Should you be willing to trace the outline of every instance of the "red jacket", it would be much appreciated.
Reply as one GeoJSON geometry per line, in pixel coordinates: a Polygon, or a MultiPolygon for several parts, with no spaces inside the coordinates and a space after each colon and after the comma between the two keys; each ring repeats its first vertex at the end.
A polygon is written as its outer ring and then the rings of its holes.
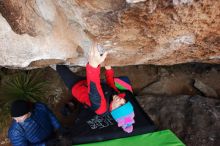
{"type": "MultiPolygon", "coordinates": [[[[102,87],[100,81],[100,66],[99,66],[96,68],[93,67],[88,64],[87,64],[86,68],[87,80],[84,80],[80,81],[72,87],[72,95],[81,103],[85,104],[95,111],[96,114],[101,115],[99,114],[104,114],[107,110],[108,112],[108,105],[106,97],[104,95],[102,87]]],[[[115,85],[114,80],[114,73],[113,69],[105,70],[106,84],[113,89],[116,93],[120,93],[119,92],[115,85]]]]}

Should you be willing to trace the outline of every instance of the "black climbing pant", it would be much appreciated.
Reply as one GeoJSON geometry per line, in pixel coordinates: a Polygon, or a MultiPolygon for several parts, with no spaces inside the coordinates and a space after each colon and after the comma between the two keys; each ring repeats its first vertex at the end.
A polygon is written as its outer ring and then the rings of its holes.
{"type": "Polygon", "coordinates": [[[87,77],[83,77],[76,74],[71,71],[67,66],[63,65],[57,65],[56,68],[57,71],[60,76],[64,82],[67,87],[71,90],[73,86],[74,85],[78,82],[82,80],[85,80],[86,78],[87,77]]]}

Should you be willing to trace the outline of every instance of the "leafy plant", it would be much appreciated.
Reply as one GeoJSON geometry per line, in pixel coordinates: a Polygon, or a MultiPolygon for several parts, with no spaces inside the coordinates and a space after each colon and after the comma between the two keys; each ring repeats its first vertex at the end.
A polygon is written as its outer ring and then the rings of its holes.
{"type": "Polygon", "coordinates": [[[6,75],[2,77],[1,85],[0,90],[0,117],[1,115],[0,122],[0,129],[1,129],[6,126],[9,122],[10,114],[10,104],[15,100],[21,99],[34,102],[38,101],[45,102],[46,102],[45,93],[46,95],[48,82],[44,79],[42,71],[26,71],[28,72],[22,71],[18,71],[20,72],[10,75],[6,75]]]}

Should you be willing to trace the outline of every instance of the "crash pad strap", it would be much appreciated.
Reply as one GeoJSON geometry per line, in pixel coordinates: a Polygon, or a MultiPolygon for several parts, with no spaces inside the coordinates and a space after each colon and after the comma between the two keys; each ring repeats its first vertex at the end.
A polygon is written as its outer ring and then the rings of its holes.
{"type": "Polygon", "coordinates": [[[131,146],[129,145],[146,146],[185,146],[172,131],[168,130],[162,130],[164,131],[159,131],[151,133],[135,136],[124,138],[117,139],[100,142],[86,144],[76,145],[79,146],[115,146],[119,146],[126,145],[131,146]]]}

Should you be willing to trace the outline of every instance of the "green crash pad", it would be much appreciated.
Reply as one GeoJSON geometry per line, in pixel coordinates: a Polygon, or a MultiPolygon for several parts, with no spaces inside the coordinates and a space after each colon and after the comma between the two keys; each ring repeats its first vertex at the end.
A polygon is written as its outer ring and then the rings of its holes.
{"type": "Polygon", "coordinates": [[[140,146],[184,146],[186,145],[182,143],[172,131],[168,130],[162,130],[164,131],[159,131],[151,133],[135,136],[124,138],[117,139],[100,142],[85,144],[75,145],[78,146],[135,146],[133,145],[140,146]]]}

